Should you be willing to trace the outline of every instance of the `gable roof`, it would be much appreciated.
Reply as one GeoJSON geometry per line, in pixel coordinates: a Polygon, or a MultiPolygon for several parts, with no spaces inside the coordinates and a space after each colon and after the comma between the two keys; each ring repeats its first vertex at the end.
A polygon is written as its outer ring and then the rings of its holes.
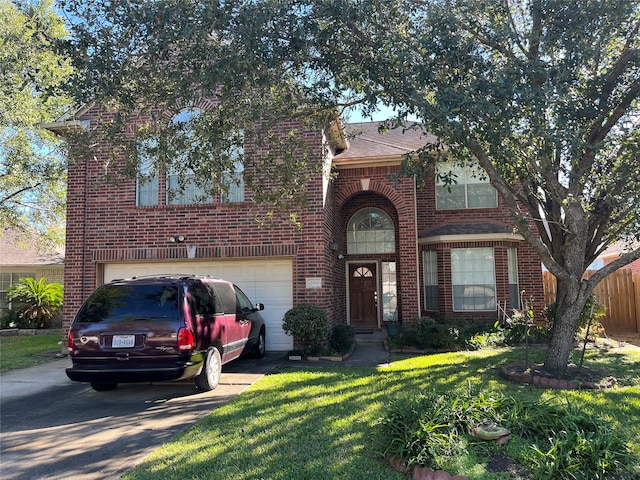
{"type": "Polygon", "coordinates": [[[33,238],[22,239],[17,232],[11,231],[5,231],[0,237],[0,267],[15,266],[40,266],[63,265],[64,261],[65,251],[64,247],[60,247],[55,249],[40,249],[33,238]]]}
{"type": "Polygon", "coordinates": [[[398,163],[402,160],[402,156],[407,153],[418,149],[430,142],[434,142],[437,138],[418,127],[411,129],[396,128],[387,130],[384,134],[379,132],[380,122],[347,123],[345,130],[348,142],[348,147],[334,157],[334,163],[338,166],[351,166],[372,163],[378,164],[383,163],[398,163]]]}

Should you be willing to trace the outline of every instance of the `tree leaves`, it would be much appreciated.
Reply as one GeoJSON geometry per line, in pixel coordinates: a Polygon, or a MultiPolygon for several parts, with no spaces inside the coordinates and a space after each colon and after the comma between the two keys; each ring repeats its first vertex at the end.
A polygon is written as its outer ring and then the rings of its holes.
{"type": "Polygon", "coordinates": [[[3,227],[26,231],[39,231],[45,238],[59,243],[64,220],[65,200],[66,160],[58,140],[41,126],[45,123],[54,121],[69,105],[69,98],[60,91],[72,72],[68,61],[57,53],[55,45],[66,33],[61,19],[54,13],[51,0],[34,3],[0,0],[0,223],[3,227]]]}

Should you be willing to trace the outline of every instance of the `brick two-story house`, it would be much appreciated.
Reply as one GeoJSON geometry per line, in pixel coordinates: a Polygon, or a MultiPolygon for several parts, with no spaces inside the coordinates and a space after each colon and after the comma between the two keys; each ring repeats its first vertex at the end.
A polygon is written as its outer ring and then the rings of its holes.
{"type": "MultiPolygon", "coordinates": [[[[113,185],[102,182],[103,165],[109,145],[98,145],[88,156],[69,161],[64,321],[67,326],[82,302],[96,286],[116,278],[162,273],[209,274],[235,281],[254,301],[265,303],[268,350],[289,350],[294,342],[282,331],[282,315],[295,304],[315,303],[327,310],[333,323],[347,323],[358,329],[380,329],[389,318],[409,322],[421,315],[494,322],[498,301],[508,309],[518,307],[518,291],[543,302],[540,262],[526,242],[512,230],[512,221],[493,188],[484,180],[470,173],[470,168],[458,169],[458,183],[447,187],[428,180],[423,190],[409,177],[396,185],[387,176],[399,168],[404,154],[425,145],[427,139],[421,132],[393,130],[381,136],[375,122],[348,125],[362,133],[329,149],[325,148],[326,132],[308,132],[307,141],[317,152],[317,160],[336,173],[330,177],[318,172],[307,185],[307,205],[297,213],[302,229],[285,220],[261,229],[255,221],[256,208],[251,193],[241,182],[229,195],[197,202],[188,194],[168,195],[174,180],[168,176],[143,182],[133,180],[113,185]]],[[[97,109],[90,106],[48,127],[59,132],[76,126],[91,127],[99,118],[97,109]]],[[[245,156],[252,155],[251,139],[245,139],[245,156]]]]}

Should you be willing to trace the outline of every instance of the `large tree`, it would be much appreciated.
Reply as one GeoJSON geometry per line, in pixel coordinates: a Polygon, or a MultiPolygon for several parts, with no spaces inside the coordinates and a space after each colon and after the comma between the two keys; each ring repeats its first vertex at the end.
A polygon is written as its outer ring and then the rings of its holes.
{"type": "Polygon", "coordinates": [[[70,106],[70,97],[63,93],[62,87],[71,74],[70,63],[56,51],[56,43],[65,38],[66,32],[62,19],[55,11],[51,0],[0,0],[0,226],[27,234],[38,233],[37,237],[59,243],[64,235],[66,160],[59,141],[42,125],[52,122],[70,106]]]}
{"type": "MultiPolygon", "coordinates": [[[[640,7],[636,0],[431,0],[282,0],[205,2],[173,0],[94,2],[67,0],[65,7],[74,13],[74,34],[70,44],[78,67],[84,70],[76,89],[80,101],[96,101],[122,112],[121,119],[151,105],[166,109],[188,104],[198,97],[215,97],[218,101],[201,133],[214,149],[231,125],[264,126],[292,117],[316,127],[351,105],[359,105],[365,113],[381,103],[397,107],[402,114],[388,123],[388,127],[424,128],[440,139],[407,157],[403,173],[425,180],[438,159],[480,163],[511,213],[514,228],[529,242],[558,281],[557,312],[544,366],[557,372],[566,369],[580,313],[596,284],[608,274],[640,257],[640,249],[632,250],[586,280],[583,273],[600,252],[618,240],[639,238],[637,189],[640,170],[640,35],[640,7]],[[412,125],[403,119],[403,113],[418,117],[420,125],[412,125]]],[[[271,191],[271,202],[304,188],[304,181],[294,181],[305,166],[292,143],[283,143],[284,147],[262,173],[273,171],[288,189],[271,191]],[[298,168],[272,168],[291,165],[298,168]]],[[[206,154],[201,163],[205,172],[230,166],[206,154]]],[[[122,131],[114,121],[110,133],[122,131]]]]}

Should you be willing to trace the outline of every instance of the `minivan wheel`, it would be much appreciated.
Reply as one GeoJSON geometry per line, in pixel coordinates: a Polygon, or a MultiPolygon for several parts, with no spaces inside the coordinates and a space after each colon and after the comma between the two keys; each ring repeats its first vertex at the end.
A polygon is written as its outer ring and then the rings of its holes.
{"type": "Polygon", "coordinates": [[[95,382],[91,382],[90,384],[93,390],[101,392],[104,391],[108,391],[112,390],[116,388],[118,384],[116,383],[107,383],[95,382]]]}
{"type": "Polygon", "coordinates": [[[266,346],[265,331],[263,327],[260,331],[255,347],[253,354],[253,358],[264,358],[266,350],[266,346]]]}
{"type": "Polygon", "coordinates": [[[215,347],[211,347],[208,351],[202,370],[195,378],[195,382],[198,389],[202,391],[210,391],[216,388],[219,382],[222,368],[222,362],[219,350],[215,347]]]}

